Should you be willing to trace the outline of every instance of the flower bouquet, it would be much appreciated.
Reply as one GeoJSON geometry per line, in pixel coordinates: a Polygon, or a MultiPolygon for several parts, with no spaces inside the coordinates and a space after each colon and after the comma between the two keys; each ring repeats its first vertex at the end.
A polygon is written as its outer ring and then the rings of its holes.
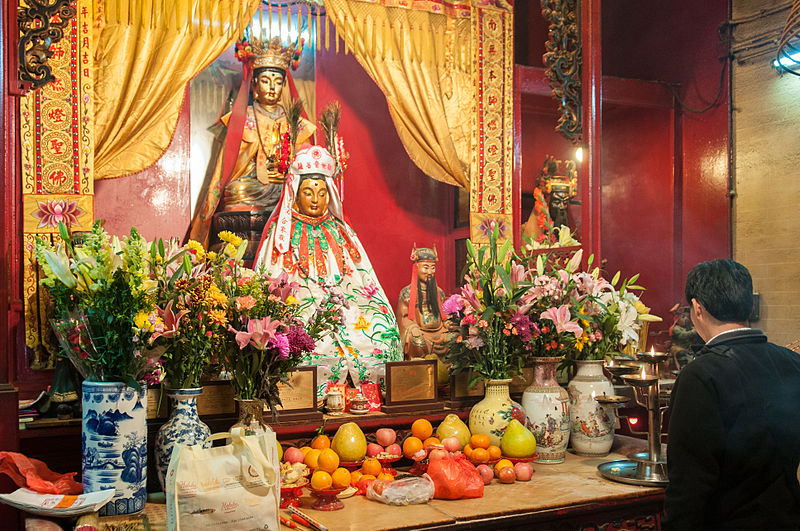
{"type": "Polygon", "coordinates": [[[206,253],[199,243],[192,240],[180,248],[174,240],[165,244],[160,240],[151,246],[150,257],[153,272],[158,284],[158,304],[153,313],[137,315],[137,324],[151,332],[150,339],[151,348],[163,350],[162,360],[167,387],[171,389],[183,389],[198,388],[202,377],[209,365],[213,348],[219,345],[227,323],[227,298],[215,283],[211,269],[218,257],[213,253],[206,253]]]}
{"type": "Polygon", "coordinates": [[[226,328],[222,336],[222,365],[231,375],[237,398],[241,400],[265,400],[275,416],[276,405],[281,405],[277,384],[288,381],[288,374],[303,361],[303,355],[314,351],[316,341],[340,322],[340,310],[333,299],[319,302],[317,311],[307,324],[298,317],[301,309],[294,294],[298,286],[284,272],[278,278],[271,278],[261,271],[254,271],[243,267],[241,261],[247,242],[228,232],[222,232],[219,238],[228,244],[214,267],[215,280],[226,298],[226,328]]]}
{"type": "Polygon", "coordinates": [[[148,244],[133,227],[130,235],[122,240],[108,235],[97,221],[91,231],[82,235],[81,241],[73,238],[62,223],[59,227],[62,243],[56,246],[41,238],[37,238],[36,254],[44,273],[41,284],[47,287],[54,304],[53,328],[65,354],[73,363],[82,376],[91,381],[118,381],[140,390],[140,381],[159,369],[143,355],[143,345],[149,334],[148,328],[137,325],[136,315],[151,313],[155,307],[155,283],[150,277],[150,269],[147,260],[148,244]]]}

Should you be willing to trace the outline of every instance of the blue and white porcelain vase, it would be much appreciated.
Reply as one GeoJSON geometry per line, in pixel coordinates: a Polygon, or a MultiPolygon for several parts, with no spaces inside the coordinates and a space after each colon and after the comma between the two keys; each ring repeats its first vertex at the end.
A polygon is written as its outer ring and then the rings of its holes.
{"type": "Polygon", "coordinates": [[[145,509],[147,469],[146,387],[137,390],[119,382],[98,382],[84,381],[82,385],[82,480],[84,493],[113,488],[117,490],[115,496],[99,510],[100,516],[110,516],[136,513],[145,509]]]}
{"type": "Polygon", "coordinates": [[[570,398],[569,416],[570,420],[570,439],[571,445],[576,454],[584,456],[601,457],[609,453],[614,441],[614,434],[615,412],[612,406],[601,405],[594,397],[604,395],[614,395],[613,385],[603,373],[604,360],[579,360],[575,362],[578,368],[575,375],[568,385],[568,391],[570,398]]]}
{"type": "Polygon", "coordinates": [[[188,446],[200,445],[204,448],[211,448],[212,442],[206,440],[210,435],[210,428],[200,420],[197,410],[197,398],[202,392],[202,388],[190,388],[188,389],[167,389],[166,393],[169,399],[171,408],[171,415],[169,419],[158,431],[155,446],[155,455],[156,467],[160,484],[165,490],[165,479],[173,448],[177,444],[188,446]]]}

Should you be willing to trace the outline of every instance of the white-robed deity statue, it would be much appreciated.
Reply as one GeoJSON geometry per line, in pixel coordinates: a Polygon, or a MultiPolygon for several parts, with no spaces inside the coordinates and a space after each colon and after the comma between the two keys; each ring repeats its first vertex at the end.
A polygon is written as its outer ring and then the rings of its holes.
{"type": "Polygon", "coordinates": [[[318,396],[323,396],[329,383],[345,383],[348,373],[355,385],[362,382],[383,383],[386,361],[402,361],[403,356],[396,319],[385,293],[355,232],[344,220],[340,197],[333,179],[337,166],[335,160],[327,150],[319,146],[309,146],[298,151],[284,183],[281,199],[265,230],[257,254],[255,267],[264,268],[271,277],[286,272],[299,286],[296,296],[303,309],[303,318],[311,317],[318,303],[326,298],[331,291],[341,293],[346,303],[344,310],[345,323],[318,343],[314,353],[307,357],[304,364],[317,366],[318,396]]]}

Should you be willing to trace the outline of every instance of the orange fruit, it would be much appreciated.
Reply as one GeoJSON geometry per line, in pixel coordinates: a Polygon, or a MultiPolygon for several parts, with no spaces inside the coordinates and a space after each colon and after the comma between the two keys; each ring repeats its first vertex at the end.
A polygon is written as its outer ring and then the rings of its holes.
{"type": "Polygon", "coordinates": [[[484,434],[477,433],[472,435],[470,439],[470,443],[473,449],[479,448],[486,449],[491,445],[491,441],[488,435],[484,434]]]}
{"type": "Polygon", "coordinates": [[[321,434],[314,438],[311,444],[311,448],[321,450],[326,449],[331,447],[331,441],[327,435],[321,434]]]}
{"type": "Polygon", "coordinates": [[[500,447],[494,445],[490,445],[487,450],[488,450],[489,454],[489,460],[495,460],[500,458],[502,454],[500,447]]]}
{"type": "Polygon", "coordinates": [[[334,488],[345,488],[349,486],[352,480],[352,475],[347,469],[343,468],[338,468],[331,474],[332,480],[332,484],[334,488]]]}
{"type": "Polygon", "coordinates": [[[309,468],[314,469],[318,468],[319,464],[318,460],[321,453],[321,451],[317,449],[311,449],[306,453],[305,457],[304,462],[309,468]]]}
{"type": "Polygon", "coordinates": [[[391,474],[387,473],[380,473],[376,478],[377,480],[392,481],[395,479],[391,474]]]}
{"type": "Polygon", "coordinates": [[[433,428],[430,422],[427,419],[421,418],[414,421],[411,427],[412,435],[416,437],[421,440],[424,440],[432,436],[433,432],[433,428]]]}
{"type": "Polygon", "coordinates": [[[487,449],[481,448],[474,448],[471,453],[470,460],[475,463],[486,463],[489,459],[489,453],[487,449]]]}
{"type": "Polygon", "coordinates": [[[512,467],[513,469],[513,464],[507,459],[501,459],[495,466],[494,468],[495,476],[500,477],[498,475],[500,470],[506,467],[512,467]]]}
{"type": "Polygon", "coordinates": [[[403,443],[403,452],[405,456],[410,458],[412,456],[418,451],[423,449],[423,445],[422,440],[417,437],[412,435],[412,436],[407,437],[403,443]]]}
{"type": "Polygon", "coordinates": [[[442,444],[440,440],[438,438],[434,437],[429,437],[423,441],[423,448],[427,448],[430,446],[441,446],[442,444]]]}
{"type": "Polygon", "coordinates": [[[303,454],[304,458],[312,448],[309,446],[304,446],[300,448],[300,449],[303,454]]]}
{"type": "Polygon", "coordinates": [[[350,473],[351,481],[350,479],[350,484],[353,485],[359,481],[363,476],[364,474],[359,470],[357,470],[350,473]]]}
{"type": "Polygon", "coordinates": [[[312,489],[317,490],[325,490],[330,488],[333,481],[331,475],[327,472],[322,470],[318,470],[313,473],[311,480],[311,485],[312,489]]]}
{"type": "Polygon", "coordinates": [[[321,451],[318,457],[318,468],[332,474],[339,466],[340,460],[338,454],[329,448],[321,450],[321,451]]]}
{"type": "Polygon", "coordinates": [[[365,475],[371,475],[377,477],[378,474],[380,474],[382,467],[381,463],[375,458],[367,458],[362,465],[361,470],[365,475]]]}
{"type": "Polygon", "coordinates": [[[469,459],[473,450],[473,448],[470,444],[466,444],[462,450],[462,451],[467,458],[469,459]]]}

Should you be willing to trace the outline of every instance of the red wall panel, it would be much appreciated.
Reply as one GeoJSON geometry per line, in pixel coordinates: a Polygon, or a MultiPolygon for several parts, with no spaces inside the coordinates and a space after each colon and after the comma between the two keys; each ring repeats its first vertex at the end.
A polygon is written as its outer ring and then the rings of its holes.
{"type": "Polygon", "coordinates": [[[672,112],[667,109],[647,109],[630,107],[606,106],[603,113],[602,192],[602,228],[603,258],[607,261],[605,269],[609,278],[620,269],[623,279],[640,272],[639,283],[648,289],[642,294],[643,303],[652,307],[654,314],[667,317],[669,308],[677,301],[672,291],[673,261],[673,157],[672,112]]]}

